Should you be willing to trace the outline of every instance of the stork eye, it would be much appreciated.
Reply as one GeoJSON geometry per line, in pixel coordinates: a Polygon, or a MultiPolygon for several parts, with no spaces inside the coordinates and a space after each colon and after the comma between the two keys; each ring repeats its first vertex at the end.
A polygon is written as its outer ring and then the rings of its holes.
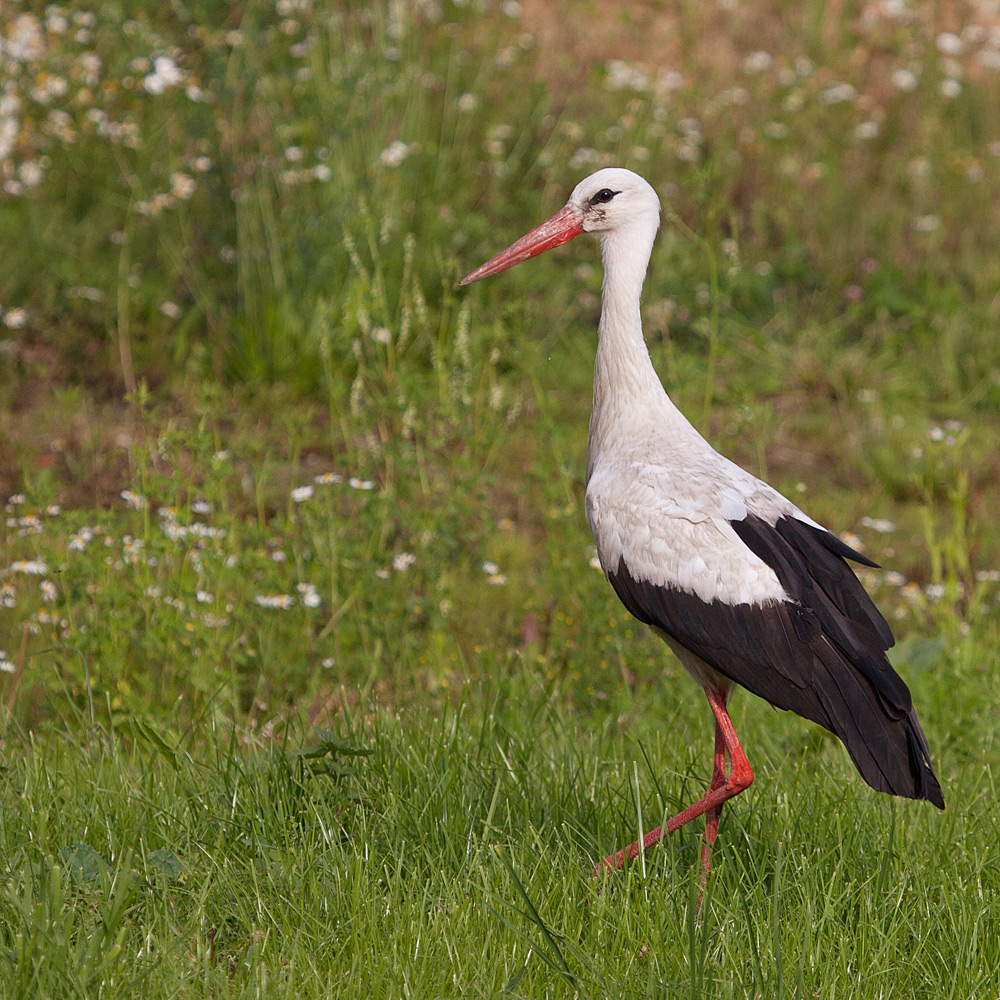
{"type": "Polygon", "coordinates": [[[610,202],[618,192],[605,188],[596,193],[590,200],[590,205],[603,204],[610,202]]]}

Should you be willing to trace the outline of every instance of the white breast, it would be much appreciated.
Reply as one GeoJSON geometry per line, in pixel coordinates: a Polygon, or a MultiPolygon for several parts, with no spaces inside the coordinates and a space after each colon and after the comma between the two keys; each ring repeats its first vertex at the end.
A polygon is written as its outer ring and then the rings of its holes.
{"type": "Polygon", "coordinates": [[[716,600],[729,604],[759,604],[788,598],[773,570],[745,545],[728,522],[744,518],[754,497],[739,487],[760,482],[745,473],[747,483],[719,481],[720,470],[694,469],[678,474],[665,467],[640,463],[600,464],[594,468],[587,489],[587,513],[604,572],[615,572],[623,558],[631,576],[657,585],[678,588],[708,602],[716,600]]]}

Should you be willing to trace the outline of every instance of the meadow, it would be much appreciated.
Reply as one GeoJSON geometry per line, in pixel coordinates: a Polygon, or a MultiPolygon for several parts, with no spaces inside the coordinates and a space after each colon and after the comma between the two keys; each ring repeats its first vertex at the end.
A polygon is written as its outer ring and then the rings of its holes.
{"type": "Polygon", "coordinates": [[[1000,997],[1000,745],[1000,453],[1000,14],[992,2],[785,3],[778,0],[617,4],[607,0],[323,0],[43,3],[0,0],[0,893],[0,997],[398,997],[983,998],[1000,997]],[[710,773],[711,718],[701,693],[659,641],[627,616],[600,572],[583,512],[584,457],[601,278],[597,246],[582,239],[491,281],[459,290],[459,278],[556,210],[583,175],[612,163],[644,174],[666,206],[643,297],[647,342],[668,392],[718,449],[775,486],[882,566],[862,576],[898,638],[891,659],[912,690],[947,800],[946,812],[871,792],[833,736],[744,695],[732,711],[757,781],[724,812],[711,878],[699,906],[697,824],[599,882],[593,864],[701,795],[710,773]]]}

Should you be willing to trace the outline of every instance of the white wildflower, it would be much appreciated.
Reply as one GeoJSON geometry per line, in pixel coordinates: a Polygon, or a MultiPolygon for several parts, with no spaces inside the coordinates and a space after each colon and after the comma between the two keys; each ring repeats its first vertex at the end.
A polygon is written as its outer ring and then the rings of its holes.
{"type": "Polygon", "coordinates": [[[315,490],[313,486],[309,485],[306,485],[294,488],[291,492],[291,499],[296,503],[301,503],[313,497],[315,490]]]}
{"type": "Polygon", "coordinates": [[[16,666],[12,661],[8,659],[6,651],[0,649],[0,672],[9,673],[14,673],[16,670],[16,666]]]}
{"type": "Polygon", "coordinates": [[[499,568],[497,564],[491,561],[487,561],[482,564],[482,571],[488,575],[494,575],[499,572],[499,568]]]}
{"type": "Polygon", "coordinates": [[[328,472],[316,476],[313,481],[318,485],[331,485],[338,484],[343,482],[343,476],[333,472],[328,472]]]}
{"type": "Polygon", "coordinates": [[[182,200],[189,200],[193,195],[196,188],[196,182],[189,174],[179,171],[170,174],[171,194],[176,198],[182,200]]]}
{"type": "Polygon", "coordinates": [[[763,72],[770,68],[772,61],[772,57],[769,52],[762,50],[757,50],[749,54],[744,61],[744,70],[749,73],[756,73],[763,72]]]}
{"type": "Polygon", "coordinates": [[[295,602],[293,596],[282,594],[271,594],[269,595],[257,595],[254,599],[255,604],[264,608],[274,609],[287,610],[293,607],[295,602]]]}
{"type": "Polygon", "coordinates": [[[348,481],[348,485],[355,489],[367,491],[374,489],[375,483],[370,480],[364,480],[357,477],[351,477],[348,481]]]}
{"type": "Polygon", "coordinates": [[[902,92],[906,93],[914,91],[918,87],[919,80],[916,74],[911,70],[904,68],[897,68],[891,75],[891,81],[892,85],[902,92]]]}
{"type": "Polygon", "coordinates": [[[873,518],[865,516],[861,520],[862,527],[863,526],[880,533],[890,533],[896,530],[896,524],[890,520],[881,518],[873,518]]]}
{"type": "Polygon", "coordinates": [[[48,575],[49,570],[44,560],[38,559],[34,560],[20,560],[13,562],[7,570],[11,573],[19,573],[29,575],[48,575]]]}
{"type": "Polygon", "coordinates": [[[409,147],[400,140],[394,140],[389,146],[384,149],[380,155],[381,162],[385,165],[392,168],[398,167],[406,158],[410,151],[409,147]]]}
{"type": "Polygon", "coordinates": [[[48,602],[53,602],[57,600],[58,592],[55,584],[48,580],[42,580],[39,585],[41,592],[43,601],[48,602]]]}
{"type": "Polygon", "coordinates": [[[951,99],[957,98],[962,93],[962,85],[958,80],[949,77],[943,80],[939,86],[939,91],[942,96],[951,99]]]}
{"type": "Polygon", "coordinates": [[[212,504],[199,498],[191,503],[191,511],[200,515],[207,515],[211,514],[213,509],[212,504]]]}
{"type": "Polygon", "coordinates": [[[214,594],[203,590],[198,590],[196,593],[196,599],[199,603],[210,604],[214,602],[214,594]]]}
{"type": "Polygon", "coordinates": [[[857,93],[854,87],[848,83],[840,82],[832,85],[824,89],[819,96],[820,102],[825,105],[831,105],[839,103],[850,102],[856,98],[857,93]]]}
{"type": "Polygon", "coordinates": [[[393,559],[392,565],[394,570],[398,572],[403,572],[416,562],[416,556],[408,552],[403,552],[396,555],[393,559]]]}
{"type": "Polygon", "coordinates": [[[951,32],[941,32],[936,39],[936,45],[940,53],[944,55],[953,57],[959,55],[963,49],[963,43],[961,38],[957,35],[951,32]]]}
{"type": "Polygon", "coordinates": [[[185,74],[169,56],[157,56],[153,62],[153,72],[144,78],[143,85],[147,92],[153,95],[159,95],[169,88],[181,84],[185,78],[185,74]]]}
{"type": "Polygon", "coordinates": [[[315,586],[310,583],[298,583],[296,589],[300,596],[299,598],[300,602],[303,606],[313,608],[318,607],[321,603],[321,599],[315,586]]]}
{"type": "Polygon", "coordinates": [[[146,497],[131,490],[127,489],[121,491],[120,496],[125,500],[126,505],[129,509],[140,510],[147,507],[148,501],[146,497]]]}
{"type": "Polygon", "coordinates": [[[16,307],[7,311],[4,315],[3,320],[5,325],[9,328],[14,330],[23,328],[26,324],[27,318],[26,310],[20,307],[16,307]]]}
{"type": "Polygon", "coordinates": [[[176,320],[180,318],[182,314],[182,310],[180,306],[171,301],[166,300],[160,303],[159,308],[161,314],[172,320],[176,320]]]}

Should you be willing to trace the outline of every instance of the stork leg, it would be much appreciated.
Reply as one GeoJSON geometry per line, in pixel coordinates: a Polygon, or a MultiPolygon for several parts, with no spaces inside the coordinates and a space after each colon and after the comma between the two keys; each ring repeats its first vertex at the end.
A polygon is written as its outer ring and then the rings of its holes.
{"type": "MultiPolygon", "coordinates": [[[[706,833],[701,856],[703,870],[706,878],[710,869],[712,847],[716,837],[723,804],[747,788],[753,782],[753,773],[726,709],[727,692],[723,689],[706,686],[705,692],[715,718],[715,747],[713,773],[709,788],[704,797],[670,819],[663,825],[647,833],[642,839],[642,850],[649,849],[659,841],[664,831],[671,833],[688,822],[704,814],[706,818],[706,833]],[[726,774],[725,763],[727,755],[730,762],[730,771],[726,774]]],[[[639,840],[605,859],[595,867],[594,877],[598,877],[605,869],[618,869],[641,852],[639,840]]]]}

